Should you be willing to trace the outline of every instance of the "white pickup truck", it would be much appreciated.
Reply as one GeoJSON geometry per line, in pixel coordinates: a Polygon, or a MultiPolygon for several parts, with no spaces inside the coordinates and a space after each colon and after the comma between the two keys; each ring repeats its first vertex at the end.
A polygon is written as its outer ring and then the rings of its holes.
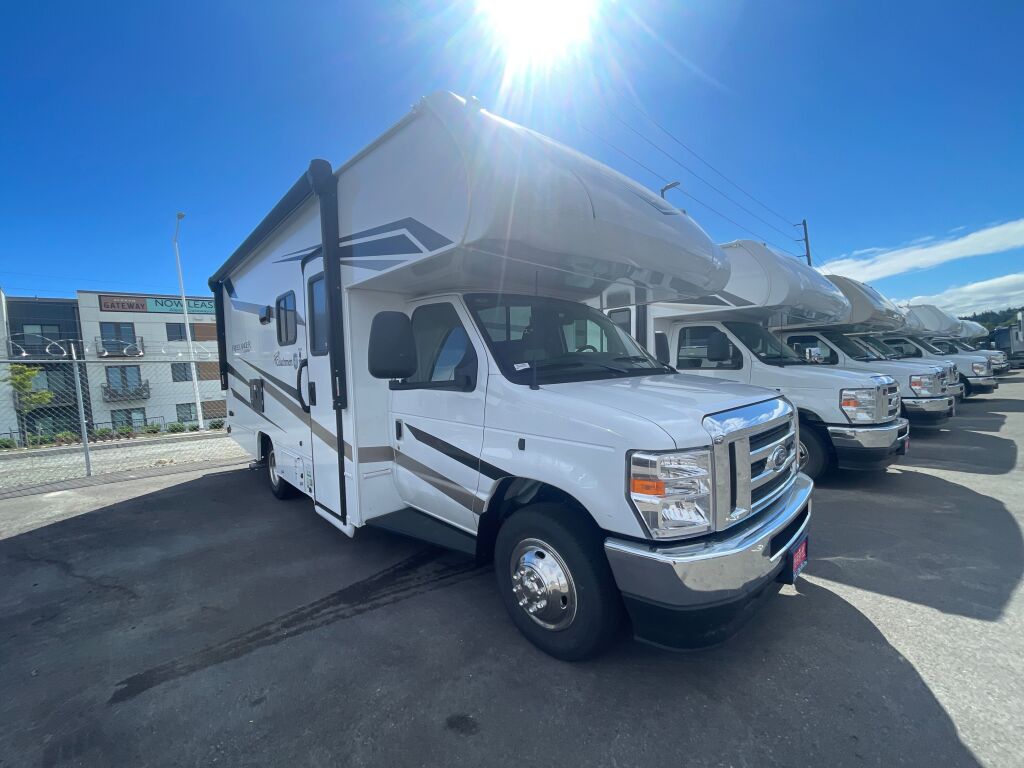
{"type": "Polygon", "coordinates": [[[801,425],[800,452],[801,469],[814,479],[834,467],[844,470],[883,469],[905,453],[909,434],[908,420],[900,416],[900,390],[894,378],[879,372],[823,367],[798,354],[768,330],[768,325],[842,320],[850,309],[842,294],[815,271],[795,259],[779,256],[761,243],[743,240],[721,246],[730,263],[730,279],[725,289],[691,301],[653,304],[648,311],[651,321],[649,343],[654,350],[659,346],[678,370],[721,380],[737,381],[776,389],[797,407],[801,425]],[[664,334],[660,343],[654,334],[664,334]]]}
{"type": "Polygon", "coordinates": [[[824,324],[817,320],[775,329],[779,337],[799,351],[810,351],[822,364],[881,373],[891,376],[900,388],[902,413],[913,425],[934,427],[945,423],[955,412],[956,396],[963,392],[955,377],[955,367],[943,362],[903,361],[895,359],[895,352],[870,337],[870,332],[899,330],[906,325],[906,318],[897,307],[866,285],[845,277],[831,276],[828,281],[844,295],[850,306],[849,315],[841,322],[824,324]]]}
{"type": "Polygon", "coordinates": [[[411,113],[337,170],[317,159],[209,281],[216,300],[222,387],[227,390],[230,434],[258,460],[273,496],[304,493],[319,516],[358,542],[360,528],[373,525],[494,561],[500,595],[519,631],[558,659],[583,659],[606,647],[627,615],[635,636],[668,647],[703,645],[724,637],[783,583],[792,583],[807,562],[812,481],[797,468],[797,407],[774,390],[680,374],[657,361],[588,301],[617,285],[640,286],[658,301],[685,299],[720,290],[728,278],[728,262],[694,221],[627,177],[448,92],[424,99],[411,113]]]}

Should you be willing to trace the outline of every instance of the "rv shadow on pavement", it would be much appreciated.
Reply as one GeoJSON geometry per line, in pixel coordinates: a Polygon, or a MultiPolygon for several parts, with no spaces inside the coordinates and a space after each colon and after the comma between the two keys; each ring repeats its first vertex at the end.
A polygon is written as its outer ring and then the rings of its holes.
{"type": "MultiPolygon", "coordinates": [[[[544,763],[571,765],[786,764],[889,763],[895,755],[922,764],[975,765],[947,714],[915,670],[861,612],[832,592],[806,581],[778,596],[734,639],[715,649],[681,656],[625,641],[593,663],[567,664],[548,658],[519,635],[503,610],[491,572],[464,558],[381,532],[361,530],[357,545],[316,517],[307,501],[277,502],[262,487],[262,476],[239,470],[201,478],[0,541],[0,658],[0,722],[0,764],[251,764],[498,765],[544,763]]],[[[925,558],[925,537],[908,553],[893,542],[908,533],[932,537],[936,552],[952,544],[967,557],[1020,558],[1020,536],[1011,542],[998,510],[989,505],[974,522],[1003,547],[996,553],[977,550],[955,510],[932,513],[953,523],[951,532],[910,509],[909,523],[839,492],[839,500],[816,504],[814,573],[882,591],[886,577],[899,584],[942,566],[925,558]]],[[[1020,572],[996,569],[975,586],[923,579],[916,599],[985,617],[996,616],[1020,572]]],[[[894,478],[913,493],[914,476],[894,478]]]]}
{"type": "MultiPolygon", "coordinates": [[[[942,429],[920,430],[911,429],[910,451],[896,466],[924,467],[984,475],[1003,475],[1012,471],[1017,463],[1018,447],[1014,440],[992,434],[1001,430],[1003,424],[987,423],[981,417],[975,417],[970,420],[959,416],[942,429]]],[[[995,417],[1005,420],[1001,414],[993,413],[995,417]]]]}
{"type": "Polygon", "coordinates": [[[922,472],[897,469],[883,474],[855,476],[851,472],[816,490],[812,534],[814,550],[807,572],[818,577],[927,606],[945,612],[987,621],[998,621],[1024,573],[1024,543],[1018,523],[1003,503],[956,483],[922,472]]]}

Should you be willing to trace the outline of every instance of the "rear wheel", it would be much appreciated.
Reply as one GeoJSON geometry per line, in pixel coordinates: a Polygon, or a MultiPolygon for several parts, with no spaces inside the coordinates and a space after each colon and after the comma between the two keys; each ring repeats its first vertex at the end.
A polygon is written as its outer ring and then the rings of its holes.
{"type": "Polygon", "coordinates": [[[507,519],[499,530],[495,544],[495,568],[500,593],[512,620],[523,634],[540,649],[557,658],[569,661],[581,660],[598,654],[611,643],[622,624],[623,612],[622,601],[603,550],[603,538],[594,524],[580,512],[557,504],[541,503],[523,508],[507,519]]]}
{"type": "Polygon", "coordinates": [[[814,480],[818,479],[826,473],[831,464],[831,454],[830,445],[821,435],[820,431],[811,426],[802,424],[800,430],[800,437],[798,447],[798,460],[800,470],[814,480]]]}
{"type": "Polygon", "coordinates": [[[285,499],[294,495],[295,489],[286,481],[281,478],[277,472],[277,466],[276,453],[272,441],[268,438],[264,438],[263,456],[269,487],[273,495],[279,499],[285,499]]]}

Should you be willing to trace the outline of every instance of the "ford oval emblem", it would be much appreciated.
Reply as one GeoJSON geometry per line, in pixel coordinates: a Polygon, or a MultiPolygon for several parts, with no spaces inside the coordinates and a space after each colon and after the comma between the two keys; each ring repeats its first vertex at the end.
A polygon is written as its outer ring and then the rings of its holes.
{"type": "Polygon", "coordinates": [[[768,467],[777,472],[782,469],[785,464],[788,457],[788,452],[784,445],[779,445],[772,451],[767,460],[768,467]]]}

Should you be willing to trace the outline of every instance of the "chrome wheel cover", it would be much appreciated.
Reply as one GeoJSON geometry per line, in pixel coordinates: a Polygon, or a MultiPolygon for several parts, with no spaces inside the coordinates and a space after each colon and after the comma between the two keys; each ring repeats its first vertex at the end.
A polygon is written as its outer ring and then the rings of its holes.
{"type": "Polygon", "coordinates": [[[510,567],[513,596],[517,604],[534,622],[551,631],[560,631],[569,627],[576,616],[577,602],[576,589],[570,571],[557,551],[547,543],[539,539],[529,538],[518,542],[510,557],[510,567]]]}
{"type": "Polygon", "coordinates": [[[267,464],[271,485],[276,488],[278,484],[278,478],[276,472],[276,457],[273,448],[271,448],[267,457],[267,464]]]}

